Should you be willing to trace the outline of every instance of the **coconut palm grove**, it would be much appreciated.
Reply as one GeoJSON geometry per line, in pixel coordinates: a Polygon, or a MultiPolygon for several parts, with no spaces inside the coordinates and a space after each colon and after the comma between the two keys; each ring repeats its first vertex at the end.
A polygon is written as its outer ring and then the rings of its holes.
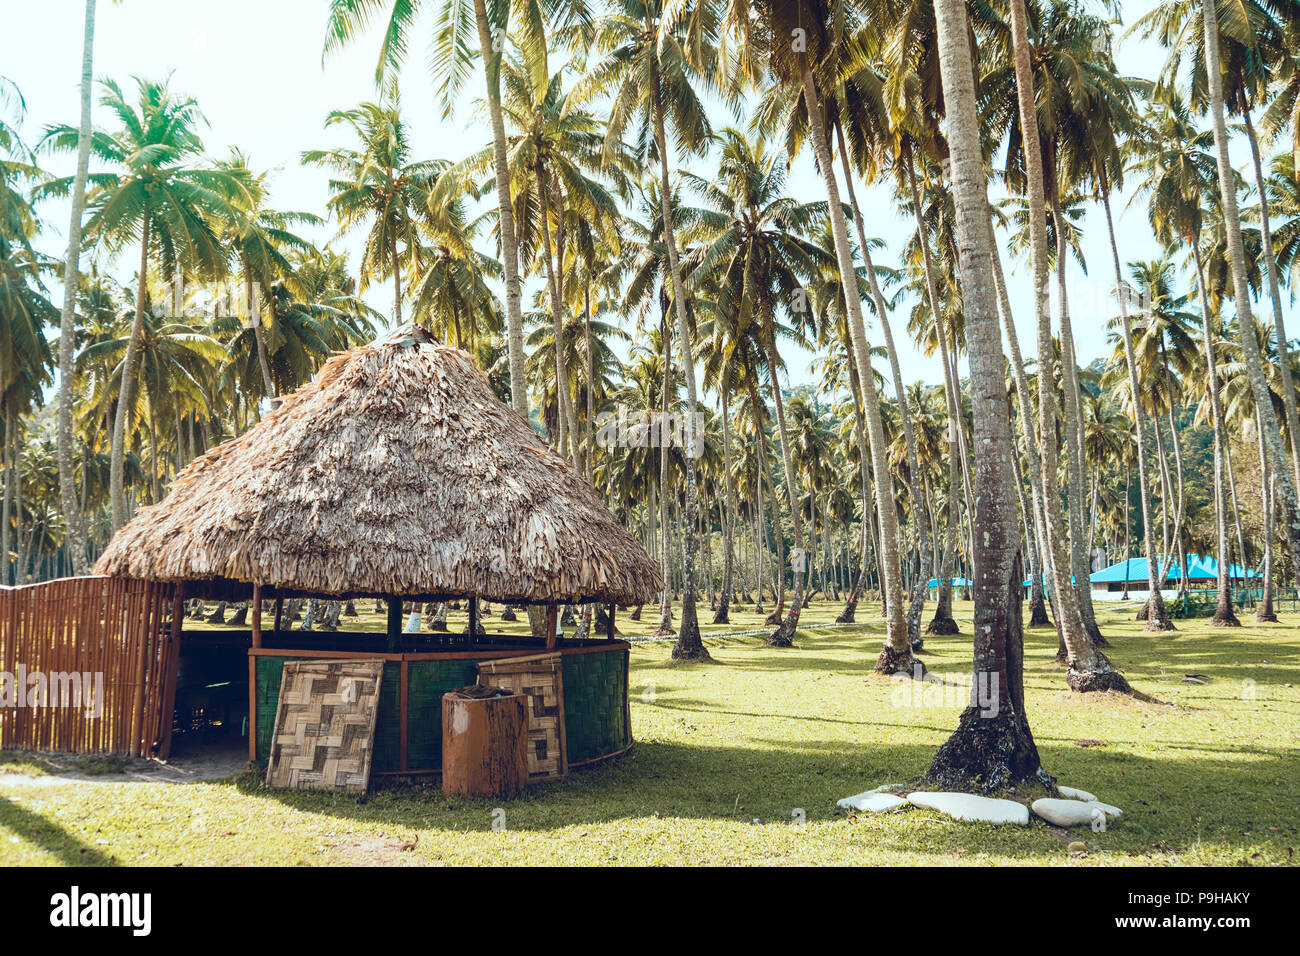
{"type": "Polygon", "coordinates": [[[1286,866],[1295,864],[1300,810],[1300,4],[1291,0],[354,0],[229,5],[248,49],[201,42],[206,27],[143,1],[65,3],[18,13],[0,30],[0,859],[6,865],[648,864],[1286,866]],[[384,664],[364,747],[363,794],[283,785],[276,773],[296,666],[375,658],[384,664]],[[504,712],[511,673],[550,666],[559,694],[559,730],[529,722],[527,789],[499,783],[513,743],[469,751],[488,788],[458,790],[460,705],[504,712]],[[35,647],[61,648],[87,686],[98,666],[111,727],[118,654],[127,692],[121,736],[43,718],[35,647]],[[113,593],[154,610],[106,664],[86,665],[113,593]]]}

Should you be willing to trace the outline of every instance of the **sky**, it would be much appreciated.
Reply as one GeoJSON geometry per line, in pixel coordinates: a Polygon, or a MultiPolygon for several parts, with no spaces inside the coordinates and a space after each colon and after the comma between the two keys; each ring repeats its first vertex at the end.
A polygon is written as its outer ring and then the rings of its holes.
{"type": "MultiPolygon", "coordinates": [[[[321,58],[328,0],[223,0],[218,4],[193,0],[100,0],[96,24],[94,75],[126,83],[129,77],[169,78],[174,90],[195,97],[209,125],[202,133],[208,153],[219,158],[238,145],[255,169],[272,169],[271,202],[276,208],[324,213],[328,194],[326,172],[300,163],[302,150],[343,145],[345,133],[322,126],[327,113],[376,97],[374,70],[379,48],[378,31],[373,31],[343,51],[321,58]]],[[[27,143],[34,143],[49,123],[77,123],[83,8],[82,0],[0,0],[0,74],[17,83],[28,110],[21,129],[27,143]]],[[[486,117],[473,100],[481,90],[481,73],[470,78],[462,104],[451,119],[443,119],[426,66],[428,48],[416,41],[401,82],[403,112],[410,127],[414,157],[458,159],[491,141],[486,117]]],[[[1102,213],[1091,209],[1082,225],[1088,276],[1072,263],[1070,299],[1079,360],[1084,365],[1110,353],[1105,324],[1114,313],[1110,253],[1102,213]]],[[[911,225],[885,188],[856,185],[868,233],[885,240],[887,249],[873,256],[878,264],[895,264],[911,225]]],[[[1150,234],[1144,201],[1120,194],[1114,202],[1121,256],[1125,261],[1156,256],[1160,250],[1150,234]]],[[[1002,248],[1002,256],[1023,351],[1032,354],[1034,339],[1027,259],[1002,248]]],[[[892,321],[904,379],[941,382],[940,366],[914,348],[905,333],[905,308],[892,321]]],[[[1121,74],[1154,77],[1165,54],[1151,42],[1132,39],[1120,42],[1114,51],[1121,74]]],[[[823,184],[805,150],[790,171],[790,192],[803,202],[825,199],[823,184]]],[[[61,258],[69,215],[66,204],[49,202],[40,209],[47,226],[39,247],[61,258]]],[[[348,253],[355,269],[361,235],[338,237],[334,223],[306,234],[348,253]]],[[[786,357],[791,386],[814,381],[813,355],[786,357]]],[[[368,304],[388,315],[393,307],[389,285],[381,283],[366,292],[368,304]]],[[[72,175],[76,157],[56,154],[41,158],[55,174],[72,175]]],[[[1131,0],[1125,6],[1125,22],[1131,22],[1155,5],[1153,0],[1131,0]]],[[[1244,171],[1249,159],[1245,143],[1233,142],[1232,162],[1244,171]]],[[[108,265],[120,280],[131,278],[134,258],[108,265]]],[[[868,314],[868,337],[881,344],[874,320],[868,314]]],[[[708,161],[699,161],[688,168],[707,175],[708,161]]],[[[719,114],[716,125],[731,121],[719,114]]]]}

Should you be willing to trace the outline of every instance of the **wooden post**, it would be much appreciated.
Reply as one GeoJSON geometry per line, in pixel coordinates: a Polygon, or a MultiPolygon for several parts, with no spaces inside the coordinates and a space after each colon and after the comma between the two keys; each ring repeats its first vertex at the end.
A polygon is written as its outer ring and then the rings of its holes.
{"type": "Polygon", "coordinates": [[[169,758],[172,739],[172,728],[174,721],[175,696],[178,673],[181,640],[184,612],[184,582],[176,584],[173,599],[168,652],[164,657],[167,669],[161,702],[159,759],[165,760],[169,758]]]}
{"type": "Polygon", "coordinates": [[[557,605],[548,605],[546,615],[546,648],[550,650],[555,648],[557,643],[557,605]]]}
{"type": "Polygon", "coordinates": [[[281,621],[284,600],[282,596],[277,596],[275,600],[274,609],[274,617],[273,636],[278,644],[280,635],[281,621]]]}
{"type": "Polygon", "coordinates": [[[610,603],[608,610],[607,632],[606,636],[608,640],[613,641],[615,638],[615,619],[616,603],[610,603]]]}
{"type": "Polygon", "coordinates": [[[262,648],[261,603],[261,585],[254,583],[251,602],[251,633],[252,647],[257,648],[262,648]]]}
{"type": "Polygon", "coordinates": [[[469,622],[467,642],[467,647],[473,647],[479,626],[480,610],[479,599],[476,595],[469,599],[468,606],[469,622]]]}
{"type": "Polygon", "coordinates": [[[248,736],[248,757],[250,763],[255,763],[257,759],[257,687],[256,676],[258,658],[251,651],[248,658],[249,674],[249,709],[247,730],[248,736]]]}
{"type": "Polygon", "coordinates": [[[400,644],[402,628],[402,601],[398,596],[387,597],[387,643],[389,652],[397,652],[400,644]]]}

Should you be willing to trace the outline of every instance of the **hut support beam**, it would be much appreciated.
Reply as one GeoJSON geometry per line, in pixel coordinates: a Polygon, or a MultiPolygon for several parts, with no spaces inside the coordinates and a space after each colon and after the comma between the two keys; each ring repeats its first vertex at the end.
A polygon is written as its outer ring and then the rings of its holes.
{"type": "Polygon", "coordinates": [[[617,605],[614,603],[610,603],[608,609],[608,614],[607,631],[606,636],[608,640],[614,640],[616,631],[615,626],[615,614],[617,605]]]}
{"type": "Polygon", "coordinates": [[[284,598],[278,595],[275,600],[274,609],[274,618],[273,633],[274,639],[278,642],[280,634],[284,598]]]}
{"type": "Polygon", "coordinates": [[[469,624],[468,628],[467,647],[473,647],[475,642],[475,638],[480,625],[480,602],[478,596],[469,597],[468,606],[469,624]]]}
{"type": "Polygon", "coordinates": [[[557,643],[557,605],[548,605],[546,615],[546,648],[550,650],[555,648],[557,643]]]}
{"type": "Polygon", "coordinates": [[[387,598],[387,643],[389,652],[396,652],[400,644],[402,628],[402,600],[396,596],[387,598]]]}
{"type": "Polygon", "coordinates": [[[262,590],[260,584],[254,584],[251,602],[251,631],[252,647],[257,648],[262,648],[262,626],[261,622],[262,604],[262,590]]]}

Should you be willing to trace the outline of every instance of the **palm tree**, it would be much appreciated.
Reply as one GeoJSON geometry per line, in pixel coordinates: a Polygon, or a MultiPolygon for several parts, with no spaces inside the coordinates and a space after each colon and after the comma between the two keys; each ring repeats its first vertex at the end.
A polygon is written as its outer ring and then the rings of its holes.
{"type": "Polygon", "coordinates": [[[977,681],[996,682],[998,709],[993,717],[973,705],[963,711],[957,731],[937,751],[927,775],[947,788],[995,790],[1024,781],[1051,783],[1041,765],[1024,708],[1020,596],[1023,577],[1011,463],[1014,450],[1009,425],[997,301],[990,248],[992,238],[971,51],[967,38],[966,8],[962,0],[935,0],[935,14],[944,97],[946,103],[958,247],[971,376],[977,476],[980,493],[975,502],[974,580],[974,676],[977,681]]]}
{"type": "MultiPolygon", "coordinates": [[[[1097,61],[1086,25],[1071,8],[1054,8],[1040,35],[1040,48],[1030,47],[1026,5],[1020,0],[1011,0],[1011,39],[1016,110],[1005,122],[1017,126],[1011,179],[1026,187],[1038,332],[1039,366],[1038,378],[1040,450],[1044,483],[1057,474],[1058,461],[1055,388],[1056,346],[1051,330],[1048,289],[1049,251],[1047,232],[1048,200],[1055,233],[1058,270],[1064,268],[1067,242],[1062,197],[1070,178],[1079,178],[1080,170],[1068,168],[1062,160],[1084,156],[1078,142],[1087,140],[1085,115],[1089,106],[1108,124],[1123,113],[1123,93],[1106,75],[1107,54],[1097,61]],[[1088,35],[1088,59],[1078,55],[1083,32],[1088,35]],[[1056,80],[1062,69],[1067,82],[1056,80]]],[[[1077,589],[1087,587],[1087,565],[1079,561],[1082,530],[1078,509],[1082,503],[1079,391],[1069,317],[1064,292],[1061,296],[1061,357],[1067,373],[1063,376],[1069,495],[1075,505],[1072,562],[1068,558],[1059,496],[1044,494],[1045,531],[1061,638],[1068,661],[1070,686],[1076,690],[1129,689],[1126,681],[1097,648],[1101,634],[1086,631],[1077,589]],[[1065,570],[1074,570],[1076,589],[1071,587],[1065,570]]],[[[1004,104],[1006,99],[993,96],[990,101],[1004,104]]]]}
{"type": "Polygon", "coordinates": [[[429,203],[429,190],[440,167],[432,161],[410,161],[409,136],[394,97],[384,104],[366,102],[351,110],[330,112],[325,121],[326,128],[342,124],[350,129],[360,147],[304,151],[302,161],[323,166],[334,174],[329,183],[331,196],[326,206],[338,221],[341,234],[363,225],[369,224],[360,264],[361,290],[365,290],[371,279],[392,277],[394,293],[393,327],[402,325],[402,271],[413,269],[419,246],[419,216],[429,203]]]}
{"type": "MultiPolygon", "coordinates": [[[[1300,505],[1277,418],[1270,401],[1263,363],[1256,337],[1237,202],[1235,175],[1230,161],[1224,110],[1224,97],[1222,76],[1218,68],[1207,68],[1207,88],[1217,156],[1220,201],[1233,283],[1233,297],[1238,316],[1239,336],[1248,380],[1257,405],[1263,443],[1271,463],[1284,518],[1286,537],[1293,568],[1300,572],[1300,505]]],[[[1205,39],[1205,57],[1208,64],[1220,65],[1219,31],[1215,0],[1201,0],[1205,39]]]]}
{"type": "Polygon", "coordinates": [[[785,481],[795,540],[792,564],[794,597],[790,612],[767,641],[774,646],[790,646],[802,605],[807,551],[797,494],[796,470],[779,379],[780,359],[776,346],[777,316],[788,309],[796,321],[809,313],[796,307],[809,296],[801,281],[814,273],[821,250],[803,238],[821,211],[817,206],[799,204],[785,195],[785,171],[761,138],[751,142],[739,131],[729,128],[722,132],[719,168],[711,181],[690,173],[683,176],[705,203],[692,237],[702,240],[697,258],[692,261],[691,284],[707,276],[717,276],[716,310],[733,317],[738,327],[755,329],[766,365],[778,425],[785,481]]]}
{"type": "Polygon", "coordinates": [[[85,0],[82,66],[80,80],[80,117],[76,169],[72,186],[70,222],[64,269],[64,296],[60,317],[59,373],[63,386],[60,391],[58,415],[58,464],[60,496],[67,537],[67,550],[70,555],[74,574],[83,575],[87,568],[85,524],[78,503],[72,462],[74,393],[71,384],[75,376],[73,361],[74,353],[76,295],[79,285],[79,264],[90,152],[92,124],[93,56],[95,17],[95,0],[85,0]]]}
{"type": "Polygon", "coordinates": [[[545,39],[534,27],[542,21],[534,0],[498,3],[487,0],[435,0],[431,5],[412,0],[372,0],[331,0],[324,51],[327,55],[353,41],[381,8],[389,8],[375,77],[377,85],[394,78],[405,60],[421,9],[436,6],[436,26],[430,35],[434,79],[441,85],[444,114],[449,112],[470,71],[475,51],[471,41],[471,19],[478,38],[478,54],[482,59],[493,140],[493,169],[497,195],[500,254],[504,275],[508,355],[511,383],[511,405],[526,421],[529,415],[523,346],[522,289],[519,271],[519,248],[510,191],[511,177],[500,91],[500,72],[511,11],[519,8],[524,48],[545,55],[545,39]]]}
{"type": "MultiPolygon", "coordinates": [[[[91,175],[93,189],[87,201],[92,213],[85,234],[112,254],[138,239],[140,247],[133,329],[126,349],[113,428],[110,486],[114,528],[119,528],[127,516],[123,486],[127,411],[133,403],[139,342],[143,329],[149,268],[157,264],[168,277],[179,272],[215,278],[225,269],[225,252],[213,221],[230,213],[231,208],[249,200],[243,183],[229,173],[200,164],[203,146],[197,131],[203,120],[194,99],[174,96],[165,84],[137,78],[137,103],[132,105],[116,82],[106,80],[101,105],[118,121],[119,131],[92,133],[91,152],[113,171],[91,175]]],[[[80,149],[80,130],[58,125],[47,130],[44,141],[55,149],[80,149]]],[[[66,180],[51,184],[51,189],[67,188],[66,180]]]]}
{"type": "Polygon", "coordinates": [[[153,307],[154,296],[147,294],[145,313],[140,329],[136,333],[133,320],[128,327],[124,315],[114,335],[86,345],[77,356],[78,365],[103,365],[108,374],[98,380],[90,405],[107,413],[107,407],[120,392],[120,377],[126,373],[126,355],[134,345],[138,362],[139,387],[131,391],[131,406],[125,409],[126,441],[132,444],[142,429],[147,435],[150,453],[148,472],[150,500],[156,502],[162,495],[159,479],[166,467],[162,445],[164,438],[159,426],[167,428],[170,419],[179,419],[184,404],[206,412],[211,403],[207,382],[226,355],[226,348],[214,337],[198,330],[182,316],[164,315],[153,307]]]}
{"type": "MultiPolygon", "coordinates": [[[[728,27],[739,37],[753,37],[752,23],[761,25],[762,43],[755,39],[739,52],[752,76],[770,70],[779,83],[800,88],[809,119],[808,128],[827,194],[827,207],[835,242],[836,257],[841,277],[856,274],[827,134],[827,125],[819,88],[819,75],[837,76],[836,56],[854,49],[845,36],[849,29],[847,16],[832,16],[828,5],[816,0],[801,0],[795,3],[734,3],[728,9],[728,27]],[[787,43],[787,38],[798,36],[801,43],[787,43]]],[[[875,667],[880,673],[918,673],[923,669],[913,657],[904,619],[899,533],[896,506],[883,479],[888,472],[883,424],[860,302],[856,295],[846,295],[849,323],[863,396],[873,468],[877,476],[876,492],[881,541],[879,556],[885,600],[887,640],[875,667]]]]}
{"type": "Polygon", "coordinates": [[[412,314],[414,319],[446,341],[472,352],[483,339],[498,336],[503,332],[500,309],[486,282],[501,276],[500,264],[473,247],[484,219],[469,219],[466,198],[463,194],[450,202],[431,204],[420,224],[420,240],[412,289],[412,314]]]}
{"type": "MultiPolygon", "coordinates": [[[[699,399],[686,293],[673,217],[667,130],[671,123],[679,151],[696,152],[710,137],[709,123],[694,86],[710,82],[700,65],[711,58],[711,45],[716,29],[709,4],[694,13],[690,37],[674,20],[664,18],[664,5],[657,0],[617,0],[611,13],[597,23],[595,47],[608,52],[589,69],[583,91],[613,95],[606,135],[606,156],[612,155],[629,124],[640,123],[639,151],[658,161],[658,194],[670,291],[676,322],[676,333],[687,390],[686,429],[687,457],[685,480],[686,493],[682,625],[672,654],[679,659],[702,659],[706,654],[699,636],[695,598],[695,565],[698,543],[695,530],[699,521],[694,425],[699,399]]],[[[792,634],[798,615],[794,615],[785,631],[792,634]]]]}
{"type": "Polygon", "coordinates": [[[249,167],[247,157],[236,148],[228,159],[218,162],[218,167],[240,181],[248,198],[247,205],[230,209],[232,214],[223,225],[223,232],[241,276],[245,291],[242,302],[247,310],[245,317],[253,332],[266,397],[274,401],[276,394],[272,380],[265,338],[262,302],[269,292],[272,283],[277,280],[298,285],[288,254],[306,252],[312,245],[291,230],[298,225],[318,226],[322,220],[309,213],[276,211],[267,206],[267,173],[256,174],[249,167]]]}

